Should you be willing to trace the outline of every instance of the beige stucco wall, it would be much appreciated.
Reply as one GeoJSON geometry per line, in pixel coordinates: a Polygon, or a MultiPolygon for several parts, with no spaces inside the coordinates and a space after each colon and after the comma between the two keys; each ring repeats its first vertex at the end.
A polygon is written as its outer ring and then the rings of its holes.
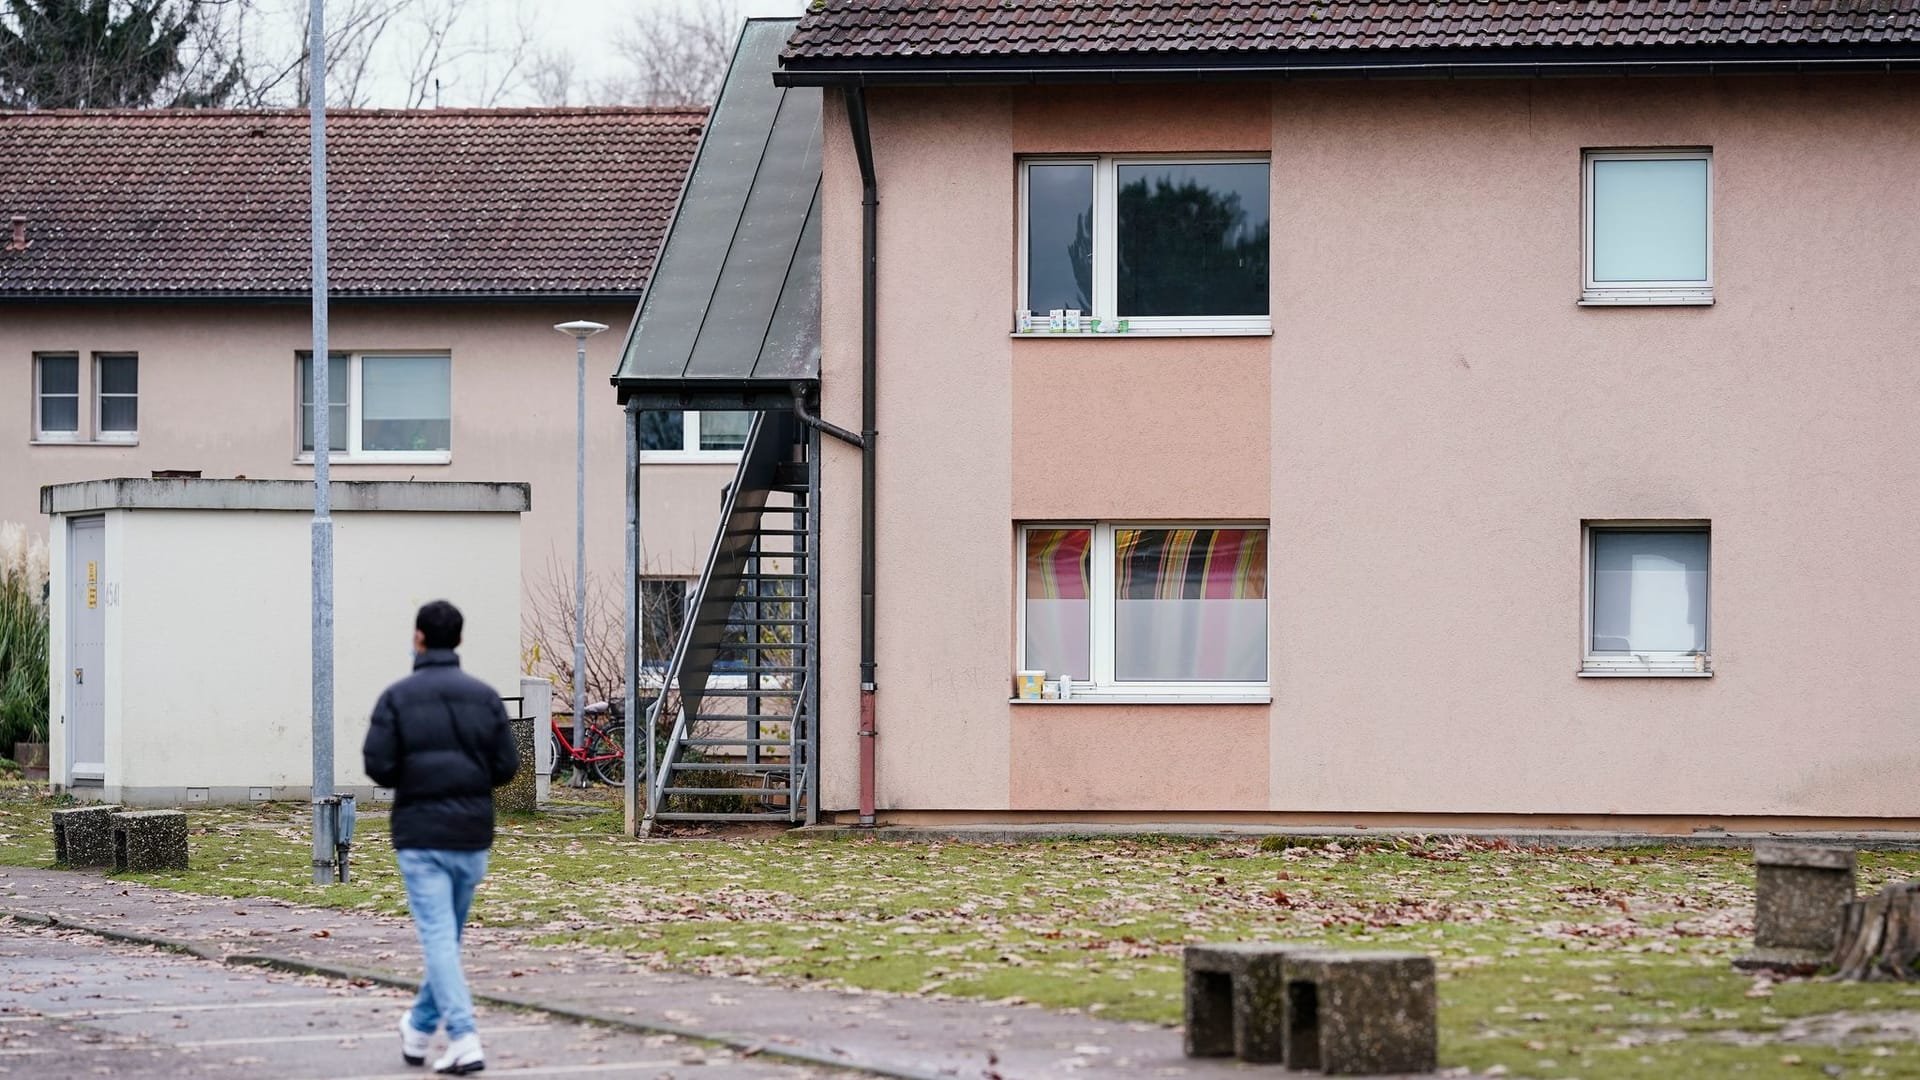
{"type": "MultiPolygon", "coordinates": [[[[1133,90],[870,90],[880,197],[879,802],[882,810],[1194,810],[1331,813],[1920,817],[1906,735],[1920,716],[1920,655],[1907,646],[1919,607],[1920,446],[1909,433],[1920,391],[1920,311],[1909,296],[1920,271],[1920,79],[1841,76],[1739,79],[1341,83],[1133,90]],[[1272,151],[1272,338],[1013,342],[1016,151],[1272,151]],[[1012,706],[1014,522],[1033,517],[1268,518],[1271,523],[1271,706],[1012,706]],[[1712,146],[1715,305],[1709,308],[1580,308],[1580,153],[1584,147],[1712,146]],[[1708,519],[1712,523],[1712,680],[1579,679],[1584,519],[1708,519]]],[[[855,801],[858,454],[826,451],[824,721],[827,807],[855,801]]],[[[826,410],[839,423],[859,420],[858,181],[842,114],[828,95],[824,346],[826,410]]]]}
{"type": "MultiPolygon", "coordinates": [[[[270,787],[275,797],[302,797],[311,789],[309,524],[298,511],[108,510],[100,594],[106,607],[105,668],[105,718],[106,760],[105,799],[138,803],[179,804],[193,788],[208,789],[210,801],[244,801],[253,787],[270,787]]],[[[520,515],[512,513],[344,512],[335,514],[335,777],[341,790],[370,791],[359,753],[379,691],[408,672],[413,614],[428,600],[448,598],[462,608],[467,627],[460,651],[464,669],[505,695],[518,695],[520,590],[513,577],[497,571],[520,557],[520,515]]],[[[64,516],[55,529],[52,670],[67,671],[64,516]]],[[[66,678],[52,680],[51,756],[56,783],[66,784],[66,678]]]]}
{"type": "MultiPolygon", "coordinates": [[[[0,520],[23,521],[45,534],[37,496],[40,485],[145,474],[156,469],[198,469],[208,478],[311,478],[311,466],[297,463],[296,352],[311,347],[309,311],[305,304],[156,303],[142,304],[23,304],[0,307],[0,376],[12,406],[0,409],[0,520]],[[139,353],[139,445],[32,445],[33,354],[38,351],[123,351],[139,353]]],[[[624,568],[624,415],[608,382],[633,311],[629,302],[376,304],[336,301],[332,308],[331,347],[337,350],[425,350],[451,353],[452,451],[450,464],[369,465],[334,462],[333,478],[506,481],[531,483],[534,510],[526,516],[519,568],[530,597],[550,577],[571,598],[575,518],[576,379],[573,342],[550,329],[554,323],[588,317],[612,328],[588,341],[588,569],[612,590],[624,568]]],[[[674,463],[643,466],[645,573],[696,577],[712,544],[721,488],[732,478],[732,465],[674,463]]]]}

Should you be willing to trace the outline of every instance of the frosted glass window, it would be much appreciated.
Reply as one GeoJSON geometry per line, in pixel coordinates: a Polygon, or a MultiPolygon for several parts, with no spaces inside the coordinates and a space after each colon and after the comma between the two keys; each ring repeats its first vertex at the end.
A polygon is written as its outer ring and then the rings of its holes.
{"type": "Polygon", "coordinates": [[[1022,669],[1043,671],[1053,679],[1065,674],[1080,682],[1091,678],[1091,596],[1088,576],[1092,531],[1088,529],[1035,529],[1026,533],[1024,610],[1025,640],[1022,669]]]}
{"type": "Polygon", "coordinates": [[[1708,280],[1709,163],[1705,156],[1681,158],[1595,157],[1591,162],[1591,277],[1594,284],[1703,283],[1708,280]]]}
{"type": "Polygon", "coordinates": [[[98,400],[99,432],[102,437],[126,437],[138,432],[138,357],[129,353],[96,356],[96,393],[98,400]]]}
{"type": "Polygon", "coordinates": [[[77,355],[41,355],[36,357],[38,402],[37,407],[38,431],[41,435],[64,436],[77,436],[79,428],[79,368],[77,355]]]}
{"type": "Polygon", "coordinates": [[[741,450],[746,444],[754,413],[742,411],[703,411],[698,414],[700,441],[699,450],[741,450]]]}
{"type": "Polygon", "coordinates": [[[1076,309],[1090,314],[1092,310],[1094,164],[1088,163],[1035,164],[1027,169],[1027,310],[1043,313],[1055,309],[1076,309]]]}
{"type": "Polygon", "coordinates": [[[366,357],[361,360],[362,423],[361,449],[365,451],[447,451],[450,447],[450,361],[446,356],[366,357]]]}
{"type": "Polygon", "coordinates": [[[1596,529],[1591,533],[1592,593],[1592,621],[1590,650],[1595,653],[1703,653],[1707,651],[1709,532],[1702,530],[1668,531],[1656,530],[1596,529]]]}
{"type": "Polygon", "coordinates": [[[1114,677],[1119,682],[1148,681],[1264,682],[1267,677],[1266,532],[1247,529],[1123,529],[1115,529],[1114,677]]]}

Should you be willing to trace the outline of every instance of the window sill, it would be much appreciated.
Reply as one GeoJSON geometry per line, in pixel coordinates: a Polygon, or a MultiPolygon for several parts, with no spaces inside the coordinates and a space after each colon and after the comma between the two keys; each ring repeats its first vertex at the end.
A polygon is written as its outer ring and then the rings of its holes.
{"type": "MultiPolygon", "coordinates": [[[[451,452],[439,452],[385,453],[367,453],[352,455],[341,452],[334,452],[329,455],[329,466],[378,465],[446,465],[451,463],[451,452]]],[[[301,453],[293,460],[296,465],[310,466],[314,464],[313,454],[301,453]]]]}
{"type": "Polygon", "coordinates": [[[644,465],[680,465],[713,464],[738,465],[741,458],[741,451],[656,451],[640,451],[639,462],[644,465]]]}
{"type": "Polygon", "coordinates": [[[1688,679],[1711,678],[1714,673],[1711,668],[1697,668],[1690,662],[1680,663],[1659,663],[1643,665],[1623,665],[1584,666],[1575,673],[1579,678],[1683,678],[1688,679]]]}
{"type": "Polygon", "coordinates": [[[1616,289],[1595,288],[1583,290],[1577,306],[1710,306],[1714,304],[1713,289],[1616,289]]]}
{"type": "Polygon", "coordinates": [[[1152,704],[1185,705],[1238,704],[1247,705],[1270,705],[1273,700],[1269,691],[1237,692],[1217,692],[1174,694],[1096,693],[1089,691],[1079,691],[1069,698],[1010,698],[1008,703],[1016,705],[1129,705],[1152,704]]]}
{"type": "Polygon", "coordinates": [[[1067,332],[1035,331],[1029,332],[1013,331],[1008,335],[1015,340],[1081,340],[1085,339],[1118,340],[1137,338],[1198,337],[1273,337],[1273,330],[1268,326],[1263,328],[1176,328],[1132,329],[1126,332],[1103,332],[1087,331],[1067,332]]]}
{"type": "Polygon", "coordinates": [[[29,446],[52,447],[137,447],[140,442],[136,439],[97,439],[93,440],[71,439],[49,439],[42,438],[30,440],[29,446]]]}

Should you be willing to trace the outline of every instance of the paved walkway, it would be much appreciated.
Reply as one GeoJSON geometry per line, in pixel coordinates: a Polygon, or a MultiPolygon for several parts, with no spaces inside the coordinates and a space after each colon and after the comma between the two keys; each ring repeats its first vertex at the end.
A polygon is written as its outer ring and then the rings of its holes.
{"type": "MultiPolygon", "coordinates": [[[[1184,1058],[1178,1031],[1157,1025],[1120,1023],[1026,1006],[1000,1006],[769,986],[739,980],[648,971],[616,956],[525,947],[484,928],[473,928],[467,938],[468,973],[478,1002],[535,1009],[563,1017],[704,1040],[748,1052],[884,1075],[941,1080],[1017,1080],[1096,1076],[1239,1077],[1276,1075],[1279,1069],[1184,1058]]],[[[237,965],[260,965],[403,987],[415,986],[419,965],[416,941],[406,921],[258,899],[239,900],[184,894],[81,871],[0,868],[0,916],[72,927],[237,965]]]]}
{"type": "MultiPolygon", "coordinates": [[[[223,964],[151,947],[110,941],[77,931],[0,922],[0,1072],[41,1080],[97,1080],[100,1076],[167,1080],[213,1076],[272,1077],[288,1080],[420,1080],[425,1070],[406,1067],[400,1058],[396,1022],[411,996],[389,986],[358,987],[343,980],[223,964]]],[[[672,1077],[678,1080],[850,1080],[860,1074],[751,1056],[681,1038],[561,1020],[535,1012],[481,1007],[477,1012],[485,1037],[488,1077],[672,1077]]]]}

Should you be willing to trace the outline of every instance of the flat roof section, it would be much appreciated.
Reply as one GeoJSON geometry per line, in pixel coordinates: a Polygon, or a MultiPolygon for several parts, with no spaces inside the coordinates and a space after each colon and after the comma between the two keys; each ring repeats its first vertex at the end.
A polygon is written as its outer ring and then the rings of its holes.
{"type": "Polygon", "coordinates": [[[639,398],[644,408],[753,408],[791,401],[791,383],[819,380],[821,90],[775,86],[773,79],[781,50],[798,19],[748,20],[705,133],[612,382],[623,404],[639,398]]]}
{"type": "MultiPolygon", "coordinates": [[[[121,509],[290,511],[312,512],[314,487],[310,481],[293,480],[116,478],[43,486],[40,491],[41,513],[52,515],[121,509]]],[[[342,512],[468,512],[521,513],[531,510],[530,484],[521,483],[383,481],[329,481],[331,510],[342,512]]]]}

